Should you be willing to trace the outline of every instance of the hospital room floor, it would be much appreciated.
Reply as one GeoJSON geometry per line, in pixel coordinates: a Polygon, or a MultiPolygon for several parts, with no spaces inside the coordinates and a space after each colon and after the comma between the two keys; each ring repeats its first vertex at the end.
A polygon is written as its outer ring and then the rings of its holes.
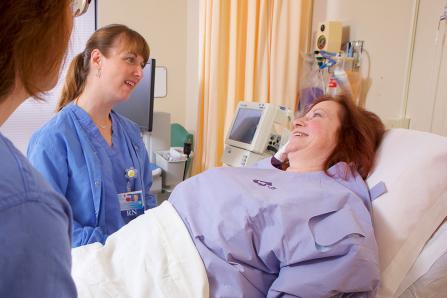
{"type": "Polygon", "coordinates": [[[165,191],[163,190],[162,192],[157,194],[156,196],[157,206],[159,206],[163,201],[168,200],[171,193],[172,192],[165,191]]]}

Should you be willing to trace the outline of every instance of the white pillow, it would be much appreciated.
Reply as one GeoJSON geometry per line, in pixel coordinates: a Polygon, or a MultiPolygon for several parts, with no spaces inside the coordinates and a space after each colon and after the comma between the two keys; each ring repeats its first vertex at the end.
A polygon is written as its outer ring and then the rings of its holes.
{"type": "Polygon", "coordinates": [[[378,297],[393,297],[401,283],[421,251],[424,245],[442,222],[447,215],[447,138],[433,134],[411,130],[399,129],[392,129],[386,133],[378,153],[375,168],[366,181],[370,187],[381,181],[385,183],[388,192],[377,199],[373,203],[373,213],[375,232],[379,248],[381,276],[381,287],[378,292],[378,297]]]}

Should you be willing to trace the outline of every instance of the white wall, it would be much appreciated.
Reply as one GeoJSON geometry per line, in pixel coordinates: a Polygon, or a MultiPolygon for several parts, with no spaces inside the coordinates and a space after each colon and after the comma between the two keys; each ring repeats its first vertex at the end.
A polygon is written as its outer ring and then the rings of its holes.
{"type": "Polygon", "coordinates": [[[155,110],[171,113],[171,122],[177,122],[185,126],[189,130],[195,130],[195,121],[191,121],[191,111],[192,107],[188,105],[191,95],[186,95],[186,91],[193,92],[189,76],[195,76],[186,68],[194,66],[194,56],[191,60],[187,55],[193,55],[190,49],[194,48],[194,41],[188,38],[188,32],[198,32],[191,27],[198,25],[192,20],[187,21],[187,14],[197,6],[198,0],[170,0],[166,1],[152,0],[131,0],[127,1],[117,0],[98,0],[98,26],[114,23],[122,23],[137,31],[145,37],[151,47],[151,57],[156,58],[158,66],[165,66],[167,70],[167,97],[155,99],[155,110]]]}
{"type": "MultiPolygon", "coordinates": [[[[380,116],[383,120],[398,119],[405,116],[411,61],[411,52],[416,0],[373,0],[315,0],[313,15],[313,32],[317,31],[317,23],[326,20],[337,20],[342,22],[349,34],[349,40],[364,40],[366,52],[362,71],[367,78],[369,71],[370,85],[366,99],[366,107],[380,116]]],[[[367,83],[363,88],[369,88],[367,83]]]]}
{"type": "Polygon", "coordinates": [[[429,131],[446,136],[447,136],[447,83],[447,48],[446,44],[447,34],[447,20],[439,23],[440,16],[444,13],[444,8],[447,4],[447,0],[420,0],[412,67],[407,109],[407,116],[411,119],[410,124],[410,128],[429,131]]]}

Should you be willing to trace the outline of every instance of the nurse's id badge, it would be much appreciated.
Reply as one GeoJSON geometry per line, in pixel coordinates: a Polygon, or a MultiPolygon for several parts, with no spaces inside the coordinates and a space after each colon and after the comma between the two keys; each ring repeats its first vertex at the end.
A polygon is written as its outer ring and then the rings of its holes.
{"type": "Polygon", "coordinates": [[[137,191],[122,193],[118,194],[118,197],[120,205],[120,209],[123,219],[127,224],[131,220],[144,213],[144,201],[142,192],[141,190],[137,191]]]}

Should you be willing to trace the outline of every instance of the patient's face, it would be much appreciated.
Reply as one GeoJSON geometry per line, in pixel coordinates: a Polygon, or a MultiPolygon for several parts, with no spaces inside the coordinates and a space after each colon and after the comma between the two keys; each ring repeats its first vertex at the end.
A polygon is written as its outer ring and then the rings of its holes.
{"type": "Polygon", "coordinates": [[[286,151],[291,162],[294,159],[319,160],[323,163],[337,145],[337,132],[341,125],[340,117],[342,108],[339,104],[333,101],[324,101],[317,104],[308,112],[303,116],[295,119],[294,126],[286,151]]]}

